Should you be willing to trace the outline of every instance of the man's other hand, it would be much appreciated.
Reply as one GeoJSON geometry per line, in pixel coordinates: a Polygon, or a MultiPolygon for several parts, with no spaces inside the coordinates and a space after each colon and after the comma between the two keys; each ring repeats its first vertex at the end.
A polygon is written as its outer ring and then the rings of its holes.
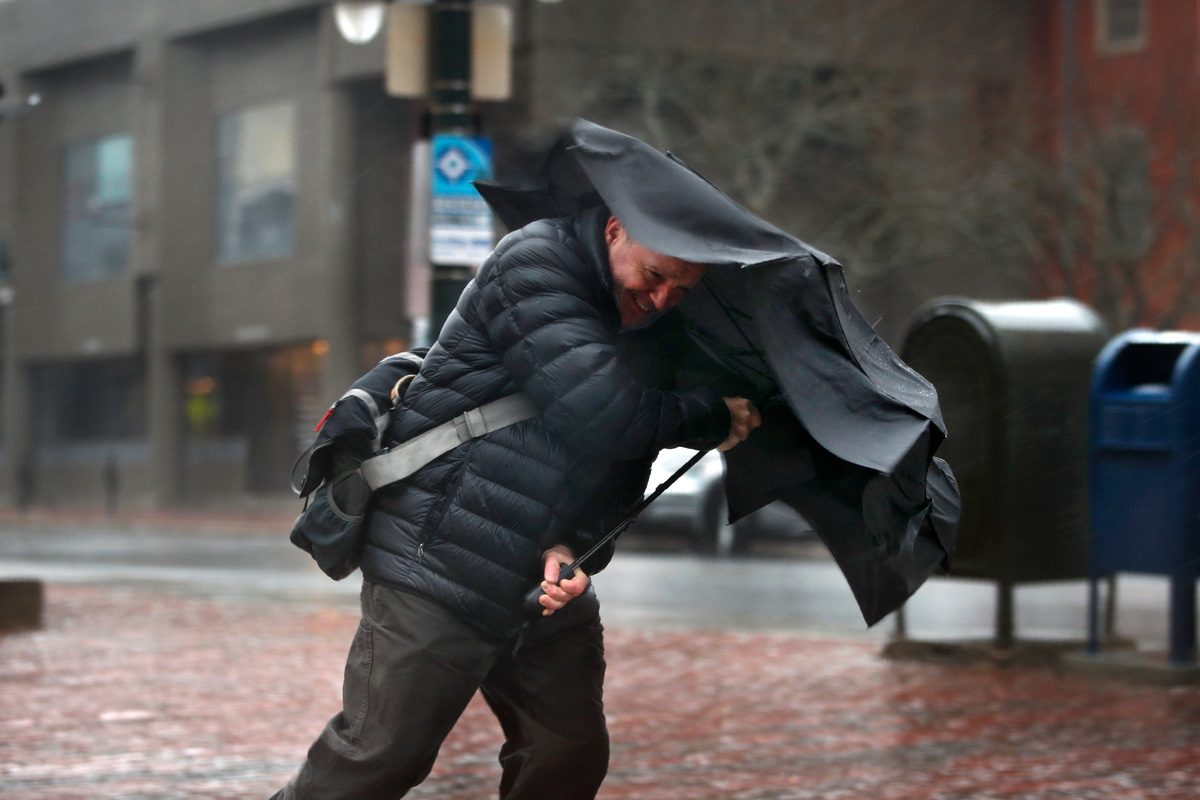
{"type": "Polygon", "coordinates": [[[543,570],[544,580],[541,585],[542,593],[539,601],[544,608],[542,616],[550,616],[572,599],[583,593],[589,584],[589,578],[581,569],[577,569],[571,579],[558,582],[562,564],[571,564],[575,558],[571,550],[563,545],[557,545],[543,553],[543,570]]]}
{"type": "Polygon", "coordinates": [[[752,430],[761,424],[761,417],[758,410],[748,399],[739,397],[723,398],[730,411],[732,423],[728,438],[717,448],[722,451],[727,451],[747,438],[752,430]]]}

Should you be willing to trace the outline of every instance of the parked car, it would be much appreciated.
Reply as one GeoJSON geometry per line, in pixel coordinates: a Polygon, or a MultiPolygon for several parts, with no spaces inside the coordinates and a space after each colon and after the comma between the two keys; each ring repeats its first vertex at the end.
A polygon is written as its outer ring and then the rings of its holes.
{"type": "MultiPolygon", "coordinates": [[[[745,552],[752,541],[758,538],[810,537],[816,534],[801,515],[781,502],[772,503],[729,526],[723,485],[724,461],[717,450],[707,452],[691,469],[679,478],[642,512],[637,521],[637,529],[643,531],[665,528],[687,531],[696,551],[723,556],[745,552]]],[[[685,448],[663,450],[653,464],[647,491],[653,491],[691,458],[696,452],[685,448]]]]}

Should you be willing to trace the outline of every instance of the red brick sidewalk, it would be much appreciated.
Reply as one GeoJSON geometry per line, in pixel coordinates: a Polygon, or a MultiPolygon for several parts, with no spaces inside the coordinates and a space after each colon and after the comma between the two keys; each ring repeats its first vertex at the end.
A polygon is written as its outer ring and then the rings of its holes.
{"type": "MultiPolygon", "coordinates": [[[[887,662],[869,643],[820,641],[798,636],[610,630],[607,704],[614,747],[612,768],[601,798],[937,800],[1006,798],[1191,800],[1200,796],[1200,689],[1148,687],[1066,676],[1042,669],[1002,669],[887,662]]],[[[10,800],[133,798],[265,798],[284,781],[338,701],[342,660],[357,621],[353,613],[294,606],[224,604],[147,591],[50,586],[45,631],[0,636],[0,797],[10,800]]],[[[451,800],[495,796],[498,729],[484,705],[476,703],[449,740],[432,777],[411,796],[451,800]]]]}

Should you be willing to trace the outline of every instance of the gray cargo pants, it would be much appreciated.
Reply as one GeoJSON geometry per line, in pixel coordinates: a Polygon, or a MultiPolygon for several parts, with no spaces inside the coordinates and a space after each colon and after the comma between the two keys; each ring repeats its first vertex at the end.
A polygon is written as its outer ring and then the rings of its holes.
{"type": "Polygon", "coordinates": [[[343,683],[343,710],[331,719],[310,750],[297,776],[271,800],[394,800],[428,776],[440,746],[478,688],[500,721],[506,740],[499,754],[502,771],[499,793],[502,800],[593,799],[607,771],[609,748],[602,703],[602,686],[605,668],[598,603],[591,589],[548,618],[540,619],[527,629],[524,642],[514,657],[512,639],[488,636],[436,604],[421,597],[364,581],[362,593],[362,618],[350,650],[343,683]]]}

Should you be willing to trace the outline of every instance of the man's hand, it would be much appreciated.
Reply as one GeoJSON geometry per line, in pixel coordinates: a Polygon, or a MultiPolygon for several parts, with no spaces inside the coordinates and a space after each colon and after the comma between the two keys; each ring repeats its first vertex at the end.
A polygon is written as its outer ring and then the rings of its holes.
{"type": "Polygon", "coordinates": [[[558,545],[546,551],[543,555],[543,570],[544,580],[541,585],[543,593],[538,600],[544,608],[542,617],[550,616],[572,599],[583,593],[589,584],[589,578],[581,569],[577,569],[571,579],[558,583],[562,564],[571,564],[575,558],[570,549],[563,545],[558,545]]]}
{"type": "Polygon", "coordinates": [[[761,424],[761,417],[756,407],[747,399],[739,397],[723,398],[730,411],[732,421],[731,428],[728,438],[717,448],[722,451],[727,451],[747,438],[752,430],[761,424]]]}

